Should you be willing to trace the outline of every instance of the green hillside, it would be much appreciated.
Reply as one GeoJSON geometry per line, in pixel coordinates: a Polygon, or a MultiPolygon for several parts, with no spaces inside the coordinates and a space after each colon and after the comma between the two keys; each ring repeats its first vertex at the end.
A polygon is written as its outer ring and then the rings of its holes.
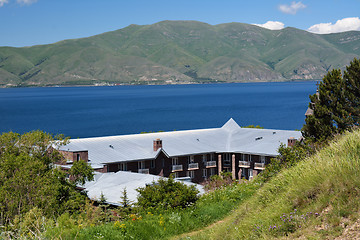
{"type": "Polygon", "coordinates": [[[360,56],[360,32],[356,31],[324,35],[319,35],[293,28],[289,28],[273,31],[252,25],[240,23],[231,23],[214,25],[193,21],[164,21],[150,25],[131,25],[125,28],[82,39],[67,40],[52,44],[20,48],[6,47],[0,47],[0,86],[7,86],[88,85],[112,83],[139,84],[185,83],[194,82],[217,82],[278,81],[300,79],[320,79],[331,68],[343,68],[355,57],[360,56]]]}
{"type": "Polygon", "coordinates": [[[360,131],[358,130],[353,133],[346,134],[339,139],[323,149],[315,155],[293,167],[285,170],[271,180],[262,187],[251,197],[244,202],[227,218],[204,230],[180,237],[180,239],[272,239],[276,238],[285,239],[331,239],[338,237],[337,239],[360,239],[360,200],[360,131]]]}

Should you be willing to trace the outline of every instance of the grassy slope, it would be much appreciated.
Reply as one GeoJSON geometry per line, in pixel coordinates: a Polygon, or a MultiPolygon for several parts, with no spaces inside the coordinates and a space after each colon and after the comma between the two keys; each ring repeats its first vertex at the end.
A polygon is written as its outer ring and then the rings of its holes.
{"type": "Polygon", "coordinates": [[[261,188],[255,195],[239,206],[239,208],[224,221],[191,237],[191,239],[261,239],[278,238],[291,239],[302,237],[309,239],[319,239],[330,238],[340,235],[346,225],[350,224],[359,218],[360,196],[360,130],[350,134],[347,134],[321,151],[313,157],[302,162],[295,167],[284,171],[261,188]],[[287,219],[285,224],[282,219],[287,219]]]}
{"type": "Polygon", "coordinates": [[[260,186],[256,184],[249,183],[247,184],[237,184],[211,192],[203,196],[192,206],[186,209],[181,209],[154,213],[150,208],[145,211],[141,211],[136,214],[131,214],[121,221],[115,221],[104,224],[99,224],[98,220],[101,213],[92,211],[91,207],[74,218],[69,216],[69,214],[64,214],[57,219],[56,224],[52,223],[48,223],[45,228],[47,230],[41,234],[41,238],[48,239],[94,239],[98,238],[111,239],[168,239],[173,236],[203,228],[223,218],[241,202],[253,195],[260,186]]]}
{"type": "Polygon", "coordinates": [[[343,67],[356,56],[360,56],[360,32],[352,32],[324,35],[318,35],[292,28],[274,31],[247,24],[237,23],[222,24],[213,26],[205,23],[190,21],[165,21],[149,25],[131,25],[122,29],[82,39],[67,40],[52,44],[21,48],[0,47],[0,84],[17,84],[21,81],[23,85],[45,85],[83,82],[88,84],[105,81],[110,82],[153,82],[155,78],[161,81],[171,79],[183,82],[194,81],[187,72],[196,72],[199,78],[208,78],[225,81],[262,81],[292,79],[308,79],[321,78],[328,69],[343,67]]]}

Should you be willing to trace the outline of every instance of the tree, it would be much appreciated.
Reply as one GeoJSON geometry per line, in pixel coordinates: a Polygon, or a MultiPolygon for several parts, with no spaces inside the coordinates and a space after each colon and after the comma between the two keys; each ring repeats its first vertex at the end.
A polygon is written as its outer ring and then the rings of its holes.
{"type": "Polygon", "coordinates": [[[66,143],[66,139],[60,136],[53,137],[52,135],[39,131],[33,131],[22,135],[12,132],[0,134],[0,225],[4,225],[10,222],[17,216],[22,217],[30,210],[36,208],[40,209],[46,216],[50,217],[57,216],[66,211],[75,211],[81,207],[86,202],[86,195],[79,193],[76,189],[75,184],[70,183],[66,178],[66,174],[60,169],[53,164],[61,159],[61,155],[55,150],[57,146],[66,143]]]}
{"type": "Polygon", "coordinates": [[[81,185],[85,184],[86,181],[90,181],[93,180],[94,174],[93,175],[93,170],[88,164],[88,163],[82,160],[78,161],[75,161],[69,171],[71,181],[75,184],[81,184],[81,185]]]}
{"type": "Polygon", "coordinates": [[[349,105],[347,110],[350,114],[351,122],[357,126],[359,126],[360,120],[360,63],[359,59],[354,59],[350,64],[350,65],[346,67],[346,71],[344,73],[345,90],[346,90],[348,100],[350,104],[349,105]]]}
{"type": "Polygon", "coordinates": [[[131,205],[132,204],[128,197],[126,188],[124,188],[124,190],[122,192],[122,196],[120,197],[121,201],[120,203],[124,209],[129,208],[131,205]]]}
{"type": "Polygon", "coordinates": [[[305,119],[305,124],[302,129],[302,132],[305,137],[314,141],[322,141],[336,134],[352,128],[353,126],[358,125],[360,114],[359,106],[360,108],[360,62],[355,58],[346,69],[342,75],[340,69],[335,69],[327,73],[319,85],[317,93],[310,96],[309,108],[313,110],[313,114],[309,116],[305,119]]]}
{"type": "Polygon", "coordinates": [[[183,183],[176,181],[171,177],[167,179],[161,178],[157,183],[153,182],[153,184],[137,189],[138,193],[138,206],[144,209],[160,210],[164,210],[174,208],[185,208],[190,205],[196,202],[199,192],[194,185],[188,186],[183,183]]]}

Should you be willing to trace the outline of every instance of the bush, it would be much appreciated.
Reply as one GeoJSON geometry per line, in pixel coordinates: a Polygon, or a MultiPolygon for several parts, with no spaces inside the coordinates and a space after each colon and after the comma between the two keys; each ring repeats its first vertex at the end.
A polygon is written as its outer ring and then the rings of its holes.
{"type": "Polygon", "coordinates": [[[209,191],[210,190],[214,190],[223,187],[228,186],[232,184],[236,183],[236,181],[232,179],[232,173],[230,172],[222,172],[221,174],[221,178],[219,175],[215,175],[211,176],[209,180],[207,181],[205,186],[205,190],[209,191]]]}
{"type": "Polygon", "coordinates": [[[137,205],[141,208],[149,210],[163,210],[177,208],[185,208],[191,205],[197,201],[199,191],[193,186],[188,186],[183,183],[175,181],[172,177],[168,179],[160,179],[157,183],[153,182],[152,184],[142,188],[138,188],[137,191],[139,192],[138,201],[137,205]]]}
{"type": "Polygon", "coordinates": [[[278,174],[282,169],[287,168],[294,166],[301,161],[314,154],[315,152],[315,147],[307,142],[303,143],[298,141],[293,147],[286,147],[285,145],[281,145],[278,150],[280,154],[275,158],[271,159],[271,163],[267,165],[265,170],[257,177],[258,181],[265,182],[269,180],[274,176],[278,174]]]}

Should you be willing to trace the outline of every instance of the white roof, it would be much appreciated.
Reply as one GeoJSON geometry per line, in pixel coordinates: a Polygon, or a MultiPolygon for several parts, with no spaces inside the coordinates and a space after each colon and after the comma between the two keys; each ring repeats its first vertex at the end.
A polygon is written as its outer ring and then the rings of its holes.
{"type": "Polygon", "coordinates": [[[277,150],[281,143],[286,145],[289,138],[299,139],[302,136],[300,131],[279,130],[246,128],[241,128],[232,118],[220,128],[166,132],[139,134],[89,138],[75,139],[71,139],[69,144],[60,147],[60,150],[69,151],[82,151],[87,150],[91,166],[100,166],[107,163],[153,159],[162,151],[169,157],[207,153],[226,152],[249,153],[259,155],[275,156],[278,154],[277,150]],[[153,151],[153,141],[157,139],[162,139],[162,148],[157,151],[153,151]]]}
{"type": "MultiPolygon", "coordinates": [[[[105,197],[107,203],[114,205],[120,205],[121,199],[124,189],[126,188],[128,199],[133,203],[137,202],[137,197],[138,193],[136,189],[158,181],[162,177],[153,175],[119,171],[117,172],[105,173],[101,173],[95,172],[94,180],[86,183],[82,186],[87,192],[89,198],[99,202],[102,193],[105,197]]],[[[187,185],[193,185],[199,190],[200,194],[204,193],[203,187],[201,185],[183,181],[182,182],[187,185]]]]}

